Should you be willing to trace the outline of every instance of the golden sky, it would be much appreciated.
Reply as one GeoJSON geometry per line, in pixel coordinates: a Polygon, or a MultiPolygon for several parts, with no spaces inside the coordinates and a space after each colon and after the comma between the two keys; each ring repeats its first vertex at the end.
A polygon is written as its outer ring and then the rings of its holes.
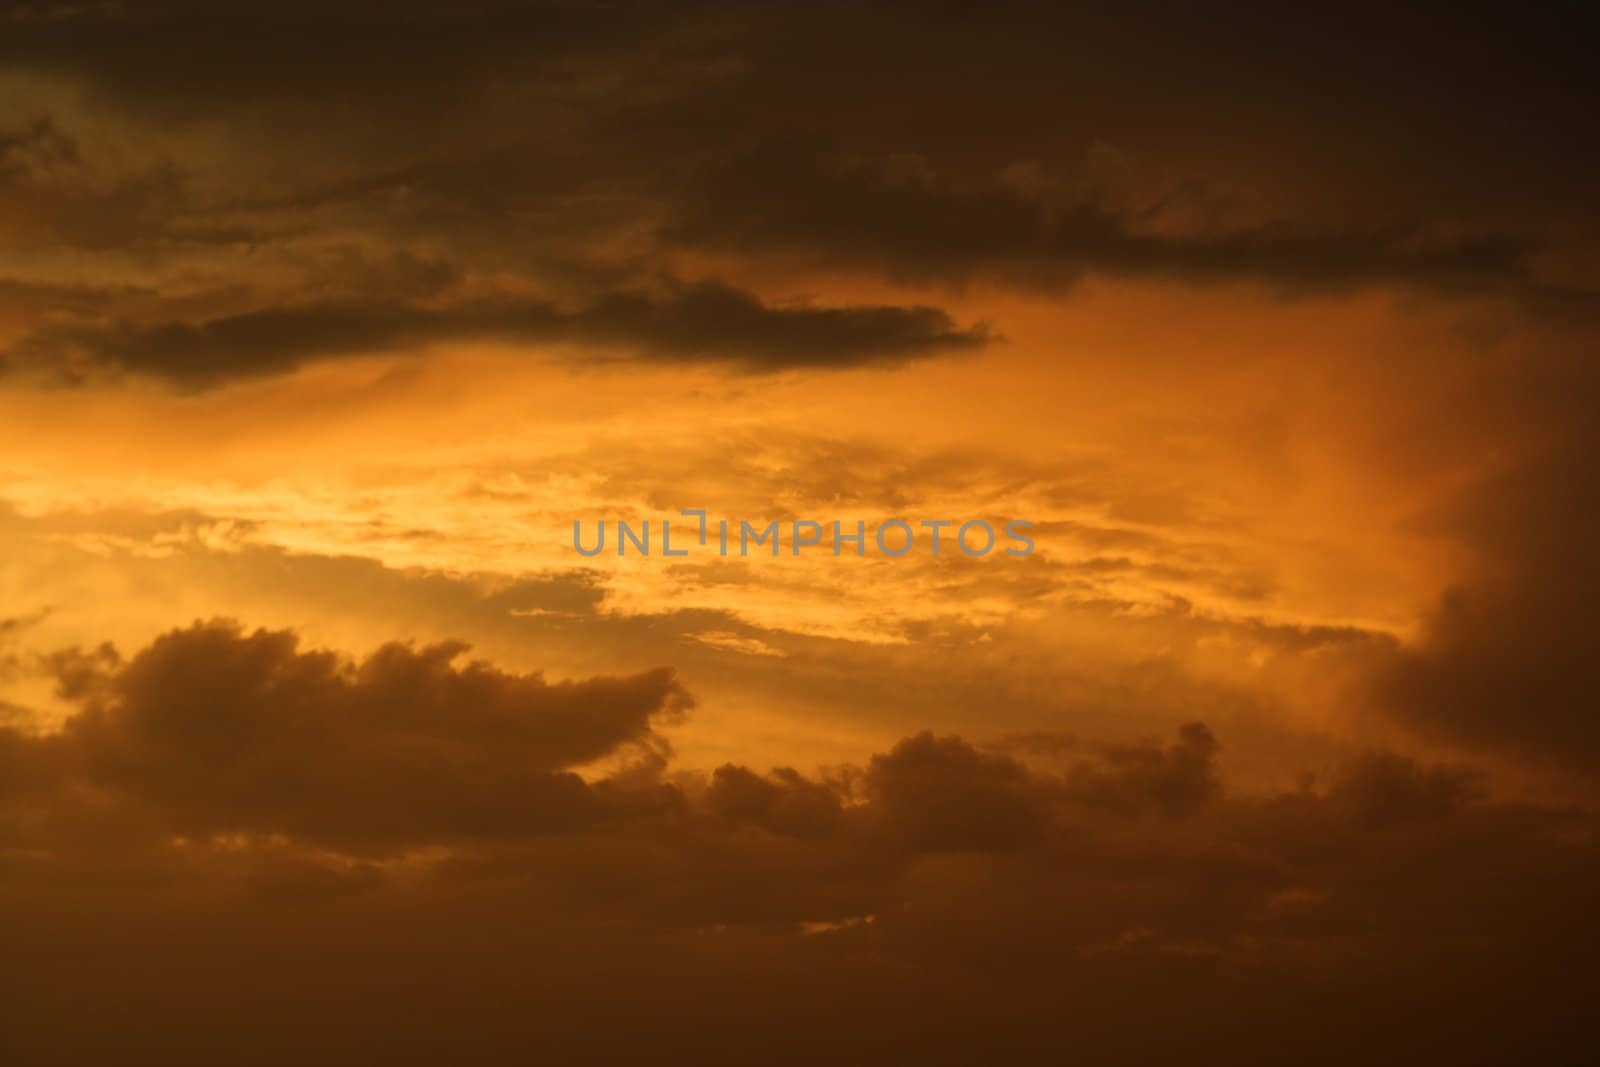
{"type": "Polygon", "coordinates": [[[133,1052],[171,1062],[1055,1062],[1505,1062],[1581,1062],[1582,978],[1596,944],[1595,557],[1599,296],[1590,63],[1572,26],[1522,13],[1486,20],[1451,9],[1128,11],[1022,5],[301,4],[0,4],[0,915],[12,955],[0,1018],[6,1063],[87,1063],[133,1052]],[[693,540],[687,510],[784,530],[780,554],[615,554],[618,520],[693,540]],[[968,557],[948,541],[968,520],[1028,522],[1033,552],[968,557]],[[867,552],[789,547],[793,522],[867,524],[867,552]],[[904,557],[878,552],[871,531],[899,519],[920,531],[904,557]],[[595,558],[573,550],[603,520],[614,540],[595,558]],[[920,522],[950,520],[937,556],[920,522]]]}

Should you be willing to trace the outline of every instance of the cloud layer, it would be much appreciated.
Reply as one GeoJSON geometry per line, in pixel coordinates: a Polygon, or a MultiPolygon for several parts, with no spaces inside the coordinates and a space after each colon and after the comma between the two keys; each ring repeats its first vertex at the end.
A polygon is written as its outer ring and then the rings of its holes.
{"type": "Polygon", "coordinates": [[[51,947],[89,936],[70,989],[100,989],[127,965],[143,974],[126,1016],[105,1016],[66,1044],[82,1054],[121,1041],[187,1058],[236,1041],[234,997],[270,997],[286,1006],[279,1030],[251,1041],[259,1055],[287,1055],[311,1042],[456,1041],[474,1063],[535,1040],[592,1060],[655,1048],[672,1062],[733,1056],[754,1031],[696,1026],[754,1011],[811,1018],[819,981],[846,993],[799,1043],[766,1054],[796,1062],[837,1041],[886,1042],[942,1062],[1055,1040],[1125,1058],[1208,1037],[1217,1056],[1271,1063],[1284,1041],[1315,1041],[1314,1063],[1349,1053],[1296,998],[1364,1019],[1395,975],[1416,1010],[1387,1038],[1392,1056],[1479,1054],[1494,1062],[1575,1049],[1582,1029],[1560,999],[1594,945],[1584,888],[1596,875],[1590,813],[1486,799],[1471,772],[1374,752],[1291,794],[1230,796],[1220,775],[1218,738],[1197,722],[1169,742],[1109,746],[1040,735],[987,750],[956,737],[919,733],[860,765],[816,775],[726,765],[707,776],[668,771],[650,724],[687,706],[666,672],[557,685],[459,660],[460,648],[383,648],[358,663],[299,646],[292,635],[210,623],[168,633],[124,662],[112,652],[58,656],[51,665],[83,710],[59,733],[38,738],[3,730],[6,914],[32,917],[12,934],[31,989],[7,1028],[37,1051],[68,1003],[51,947]],[[588,998],[605,975],[620,1028],[595,1030],[588,998]],[[611,772],[580,778],[565,768],[628,748],[635,754],[611,772]],[[1492,1025],[1431,1014],[1497,997],[1492,1025]],[[470,1001],[450,996],[439,974],[470,966],[470,1001]],[[203,976],[230,959],[249,976],[208,990],[203,976]],[[634,988],[665,969],[690,976],[684,990],[634,988]],[[1135,1019],[1151,1013],[1165,1022],[1144,1052],[1135,1019]],[[1266,1006],[1282,1036],[1262,1043],[1258,1011],[1266,1006]],[[1094,1014],[1037,1012],[1061,998],[1094,1014]],[[918,1023],[895,1006],[904,995],[923,1005],[918,1023]],[[959,1034],[936,1021],[953,1012],[969,1023],[959,1034]],[[654,1005],[669,1013],[663,1029],[645,1022],[654,1005]],[[427,1005],[427,1021],[389,1018],[427,1005]],[[1142,989],[1133,1005],[1101,999],[1142,989]]]}

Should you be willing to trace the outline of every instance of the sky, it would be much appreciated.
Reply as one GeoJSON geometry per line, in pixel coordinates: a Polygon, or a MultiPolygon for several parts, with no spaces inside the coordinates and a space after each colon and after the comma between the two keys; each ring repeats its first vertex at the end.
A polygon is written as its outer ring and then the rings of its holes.
{"type": "Polygon", "coordinates": [[[0,933],[0,1047],[9,1063],[83,1064],[136,1053],[184,1063],[816,1062],[1572,1063],[1589,1057],[1600,730],[1592,662],[1600,589],[1590,533],[1600,509],[1600,227],[1593,212],[1597,87],[1576,6],[1477,14],[1448,6],[1164,5],[280,2],[0,3],[0,933]],[[779,524],[780,546],[737,551],[739,524],[779,524]],[[974,555],[953,540],[969,521],[997,531],[995,549],[974,555]],[[617,553],[618,523],[651,527],[653,551],[617,553]],[[874,537],[897,520],[915,535],[901,556],[874,537]]]}

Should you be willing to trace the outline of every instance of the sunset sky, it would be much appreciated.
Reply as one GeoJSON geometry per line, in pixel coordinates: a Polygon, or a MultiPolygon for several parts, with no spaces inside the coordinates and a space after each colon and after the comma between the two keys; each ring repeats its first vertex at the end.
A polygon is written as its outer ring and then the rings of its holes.
{"type": "Polygon", "coordinates": [[[1600,515],[1600,225],[1592,45],[1571,7],[1518,8],[1491,19],[1444,6],[1326,8],[984,4],[278,3],[0,3],[0,1060],[9,1063],[1218,1063],[1576,1064],[1592,1057],[1600,747],[1594,523],[1600,515]],[[784,531],[780,554],[579,555],[572,525],[672,523],[674,545],[694,540],[684,508],[784,531]],[[1032,553],[966,556],[947,541],[964,521],[1031,522],[1032,553]],[[871,531],[896,518],[920,530],[910,553],[886,558],[871,531]],[[867,552],[832,551],[832,522],[867,525],[867,552]],[[828,527],[822,546],[791,552],[794,521],[828,527]],[[951,520],[937,557],[918,524],[951,520]]]}

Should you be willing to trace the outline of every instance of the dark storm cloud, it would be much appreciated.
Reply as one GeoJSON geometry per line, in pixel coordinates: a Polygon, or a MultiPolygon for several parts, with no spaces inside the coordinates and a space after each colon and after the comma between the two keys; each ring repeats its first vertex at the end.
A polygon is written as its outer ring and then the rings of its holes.
{"type": "Polygon", "coordinates": [[[270,4],[245,3],[224,8],[192,0],[172,0],[149,4],[70,4],[9,2],[0,7],[0,58],[40,71],[87,75],[98,87],[191,114],[261,95],[309,98],[321,93],[370,89],[382,94],[418,85],[434,88],[460,82],[471,73],[509,66],[536,77],[540,66],[600,53],[668,31],[684,18],[654,3],[478,3],[464,9],[426,3],[378,3],[365,0],[319,3],[296,0],[270,4]]]}
{"type": "Polygon", "coordinates": [[[728,764],[716,769],[705,793],[705,801],[709,810],[733,823],[754,826],[776,835],[801,838],[822,836],[837,832],[842,826],[846,817],[839,793],[826,784],[810,781],[791,768],[779,768],[764,777],[745,767],[728,764]]]}
{"type": "Polygon", "coordinates": [[[110,302],[117,294],[85,287],[36,283],[9,278],[0,278],[0,316],[7,318],[28,316],[44,309],[81,313],[95,311],[110,302]]]}
{"type": "Polygon", "coordinates": [[[977,349],[989,340],[984,327],[958,328],[943,311],[929,307],[855,306],[770,306],[747,292],[710,282],[673,286],[660,296],[642,292],[613,293],[575,311],[539,301],[490,300],[442,310],[396,304],[281,306],[206,321],[59,329],[19,342],[11,356],[19,366],[65,364],[83,372],[106,369],[151,376],[192,388],[288,371],[309,361],[369,353],[404,351],[435,342],[492,341],[524,343],[576,343],[632,350],[643,359],[720,361],[752,370],[840,367],[905,360],[941,352],[977,349]]]}
{"type": "Polygon", "coordinates": [[[634,746],[655,744],[653,724],[682,710],[689,703],[668,670],[624,678],[550,684],[539,677],[507,674],[477,661],[458,665],[464,646],[386,646],[357,664],[327,652],[301,651],[290,632],[246,632],[222,623],[168,633],[123,665],[112,654],[59,654],[51,660],[62,695],[87,702],[60,737],[40,743],[69,781],[80,778],[124,795],[136,809],[148,806],[177,833],[278,833],[355,848],[507,834],[521,835],[605,817],[605,803],[566,769],[634,746]]]}
{"type": "Polygon", "coordinates": [[[773,1024],[727,1029],[726,1019],[804,1016],[809,1039],[762,1057],[796,1063],[869,1034],[895,1048],[926,1047],[926,1062],[964,1062],[1013,1038],[1018,1052],[1068,1041],[1105,1062],[1149,1062],[1148,1016],[1180,1046],[1202,1038],[1234,1062],[1278,1062],[1284,1041],[1304,1042],[1311,1062],[1346,1062],[1353,1049],[1328,1036],[1327,1011],[1383,1021],[1388,1049],[1415,1047],[1419,1061],[1572,1059],[1583,1013],[1564,1007],[1597,942],[1589,896],[1597,875],[1590,813],[1491,800],[1472,771],[1374,752],[1315,787],[1278,795],[1222,794],[1215,737],[1194,723],[1168,745],[1063,744],[1075,768],[1054,775],[950,736],[914,735],[862,766],[816,776],[727,765],[708,777],[665,773],[659,750],[588,784],[560,768],[644,739],[676,695],[665,672],[557,686],[456,659],[456,649],[388,646],[359,663],[298,646],[292,635],[209,625],[172,632],[129,657],[93,656],[98,685],[72,688],[85,708],[56,735],[0,730],[0,894],[12,979],[3,1010],[8,1038],[30,1058],[43,1050],[150,1049],[177,1063],[202,1062],[237,1038],[257,1003],[273,1003],[273,1028],[250,1046],[272,1060],[308,1042],[449,1044],[457,1058],[486,1061],[525,1039],[587,1059],[738,1060],[773,1024]],[[121,989],[85,1026],[63,1027],[86,997],[121,989]],[[663,1045],[668,1016],[686,1029],[663,1045]],[[917,1010],[891,1009],[899,990],[917,1010]],[[958,1013],[959,1029],[928,1021],[958,1013]]]}
{"type": "MultiPolygon", "coordinates": [[[[1178,173],[1149,186],[1084,171],[1084,153],[1126,124],[1154,157],[1222,105],[1270,148],[1302,134],[1268,103],[1289,94],[1411,186],[1444,181],[1466,189],[1512,146],[1469,143],[1465,164],[1439,176],[1392,130],[1369,142],[1327,103],[1353,93],[1365,114],[1412,113],[1419,126],[1444,120],[1426,85],[1473,86],[1467,54],[1426,56],[1434,83],[1403,64],[1374,64],[1338,19],[1261,16],[1226,39],[1193,11],[1154,21],[1009,6],[861,12],[839,4],[764,8],[576,3],[447,11],[430,5],[296,4],[216,10],[207,5],[12,6],[0,54],[28,76],[91,90],[70,107],[46,93],[0,132],[0,214],[26,247],[126,253],[248,290],[271,257],[300,283],[273,287],[277,303],[82,336],[88,358],[194,385],[223,376],[211,348],[232,343],[240,374],[274,374],[323,355],[458,336],[573,337],[656,356],[804,367],[899,358],[971,347],[982,339],[926,308],[763,309],[729,291],[639,297],[631,288],[683,249],[735,254],[755,272],[792,259],[901,280],[963,282],[975,278],[1058,293],[1086,275],[1317,293],[1380,284],[1451,294],[1507,296],[1541,317],[1593,321],[1595,293],[1536,275],[1549,220],[1508,218],[1498,189],[1457,210],[1433,212],[1421,195],[1391,205],[1373,173],[1339,174],[1358,184],[1333,209],[1240,221],[1211,213],[1210,175],[1178,173]],[[519,276],[538,295],[517,306],[440,307],[328,297],[329,282],[347,273],[331,245],[424,255],[458,278],[519,276]],[[1173,89],[1157,99],[1129,91],[1129,69],[1173,89]],[[575,302],[542,294],[587,277],[575,302]],[[1370,80],[1352,83],[1346,51],[1370,80]],[[1175,92],[1205,84],[1216,99],[1175,92]]],[[[1525,44],[1502,81],[1544,103],[1552,71],[1569,70],[1563,37],[1518,24],[1503,33],[1525,44]]],[[[1386,15],[1394,42],[1463,28],[1386,15]]],[[[1553,168],[1574,158],[1541,145],[1553,168]]]]}
{"type": "Polygon", "coordinates": [[[1466,768],[1447,766],[1424,767],[1412,760],[1390,753],[1372,752],[1350,762],[1334,782],[1329,794],[1332,804],[1347,811],[1363,826],[1383,826],[1413,820],[1442,820],[1456,813],[1481,796],[1483,789],[1482,776],[1466,768]]]}
{"type": "MultiPolygon", "coordinates": [[[[83,706],[60,733],[22,742],[69,792],[80,786],[113,791],[178,834],[271,834],[357,850],[394,849],[601,827],[623,795],[661,790],[631,773],[592,788],[567,769],[629,751],[648,766],[661,758],[656,726],[692,705],[667,669],[625,678],[549,684],[537,675],[510,675],[482,662],[460,662],[466,646],[447,643],[419,649],[392,643],[356,663],[328,651],[302,650],[294,634],[213,622],[167,633],[126,661],[110,644],[88,651],[68,648],[39,658],[62,698],[83,706]]],[[[982,752],[958,738],[919,734],[874,759],[858,778],[816,783],[787,768],[764,777],[730,764],[693,796],[718,818],[794,838],[863,835],[896,852],[986,852],[1034,845],[1071,809],[1107,811],[1128,819],[1149,814],[1192,815],[1217,796],[1214,738],[1198,723],[1184,726],[1176,746],[1107,746],[1085,752],[1063,779],[1035,774],[1007,755],[982,752]],[[842,801],[858,787],[868,806],[845,808],[842,801]]],[[[495,596],[524,602],[531,591],[521,587],[495,596]]]]}
{"type": "Polygon", "coordinates": [[[866,777],[867,794],[892,836],[905,840],[920,849],[937,852],[1007,850],[1033,842],[1043,833],[1050,816],[1047,798],[1024,768],[1009,757],[982,753],[957,738],[941,738],[925,733],[901,742],[888,753],[873,758],[866,777]]]}
{"type": "Polygon", "coordinates": [[[1164,749],[1150,745],[1112,745],[1103,750],[1100,764],[1091,761],[1081,764],[1069,773],[1068,781],[1071,794],[1083,803],[1126,811],[1155,810],[1170,818],[1193,815],[1219,796],[1221,788],[1215,765],[1219,744],[1204,723],[1188,723],[1180,728],[1178,743],[1164,749]]]}
{"type": "MultiPolygon", "coordinates": [[[[90,252],[116,252],[168,234],[187,211],[179,169],[165,159],[125,167],[113,174],[98,170],[79,137],[48,115],[32,115],[14,126],[0,126],[0,219],[7,225],[8,243],[17,248],[75,247],[90,252]]],[[[71,309],[83,294],[63,285],[59,305],[71,309]]],[[[44,296],[44,286],[37,286],[37,295],[44,296]]]]}
{"type": "Polygon", "coordinates": [[[1294,291],[1340,289],[1380,283],[1400,283],[1444,291],[1516,290],[1533,284],[1524,262],[1535,246],[1507,236],[1439,239],[1418,228],[1352,225],[1343,231],[1320,231],[1286,223],[1185,233],[1162,232],[1132,214],[1091,198],[1051,199],[998,176],[962,186],[923,168],[904,173],[905,161],[871,160],[832,159],[816,149],[777,146],[758,151],[689,182],[682,193],[682,213],[669,232],[676,241],[748,253],[792,252],[838,265],[868,266],[905,279],[964,280],[981,277],[1056,290],[1090,275],[1197,283],[1252,282],[1294,291]]]}
{"type": "Polygon", "coordinates": [[[1445,592],[1419,640],[1388,658],[1373,683],[1377,699],[1394,717],[1428,736],[1460,745],[1594,774],[1600,767],[1600,688],[1592,656],[1600,580],[1593,533],[1600,520],[1600,439],[1583,408],[1594,387],[1587,380],[1575,382],[1563,398],[1548,398],[1542,407],[1549,424],[1540,431],[1556,440],[1468,489],[1436,521],[1477,555],[1481,573],[1445,592]]]}

